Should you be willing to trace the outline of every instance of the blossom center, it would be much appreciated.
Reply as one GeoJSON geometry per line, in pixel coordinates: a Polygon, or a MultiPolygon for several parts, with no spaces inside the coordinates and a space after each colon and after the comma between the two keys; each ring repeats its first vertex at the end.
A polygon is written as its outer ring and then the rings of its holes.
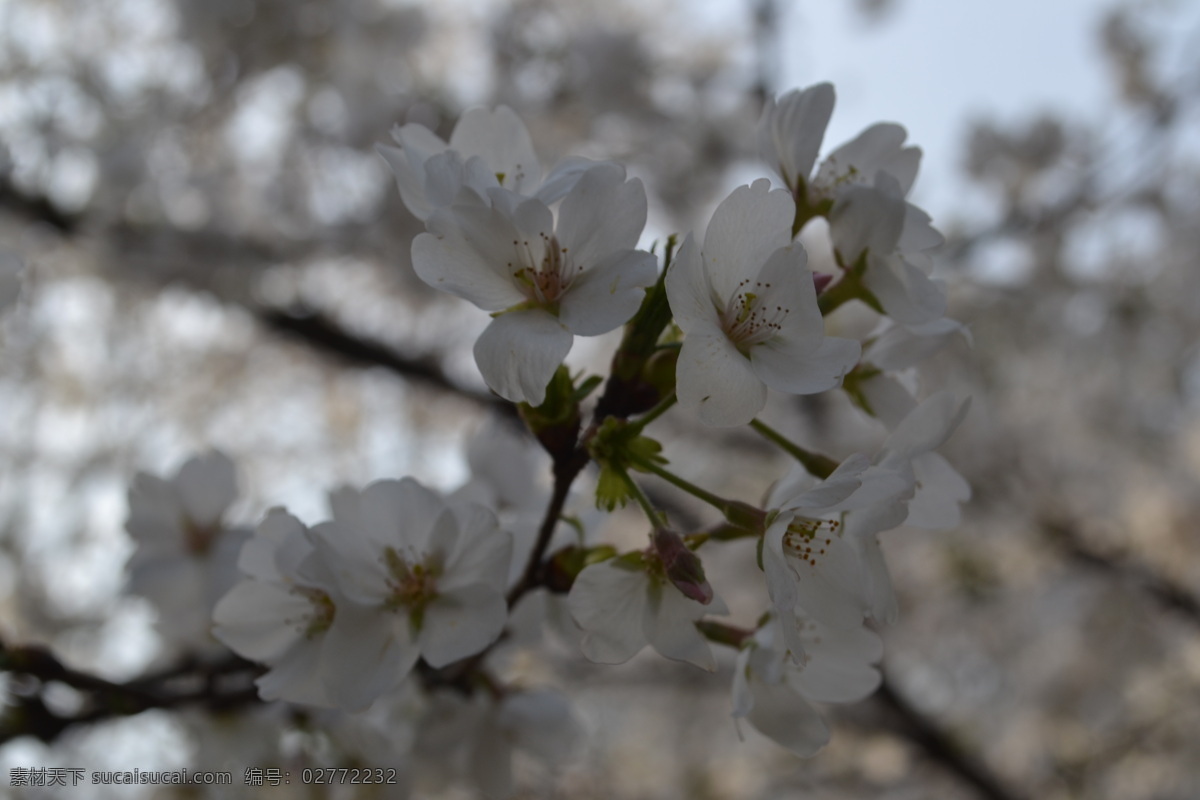
{"type": "Polygon", "coordinates": [[[190,554],[197,557],[202,557],[208,554],[216,540],[217,536],[221,531],[220,524],[204,526],[195,522],[185,514],[182,520],[182,530],[185,550],[190,554]]]}
{"type": "Polygon", "coordinates": [[[310,615],[301,621],[300,631],[307,639],[311,639],[329,629],[332,624],[336,611],[332,598],[325,592],[317,588],[298,586],[292,586],[292,592],[306,598],[311,604],[310,615]]]}
{"type": "Polygon", "coordinates": [[[788,526],[783,539],[784,551],[788,554],[811,566],[816,566],[818,558],[824,556],[832,543],[833,537],[837,536],[840,522],[833,520],[816,520],[804,518],[796,518],[788,526]]]}
{"type": "Polygon", "coordinates": [[[384,562],[388,573],[387,584],[389,593],[384,603],[385,608],[392,611],[406,611],[414,628],[419,630],[422,624],[425,610],[429,603],[438,597],[437,578],[443,573],[438,558],[431,557],[422,561],[416,558],[407,559],[394,548],[389,547],[384,550],[384,562]]]}
{"type": "Polygon", "coordinates": [[[722,328],[728,337],[743,354],[751,347],[773,338],[781,329],[791,309],[779,304],[771,305],[771,284],[757,281],[750,288],[748,279],[742,281],[719,314],[722,328]]]}
{"type": "Polygon", "coordinates": [[[530,240],[514,241],[518,262],[507,262],[517,285],[533,304],[553,310],[576,278],[585,268],[581,265],[573,265],[567,247],[561,246],[555,236],[539,233],[541,248],[535,248],[530,240]],[[540,255],[535,251],[540,249],[540,255]]]}

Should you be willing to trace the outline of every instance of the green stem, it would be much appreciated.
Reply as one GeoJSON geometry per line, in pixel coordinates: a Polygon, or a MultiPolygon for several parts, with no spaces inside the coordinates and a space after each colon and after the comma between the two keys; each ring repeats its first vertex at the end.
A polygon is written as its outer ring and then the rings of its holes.
{"type": "Polygon", "coordinates": [[[653,408],[643,416],[630,424],[631,429],[640,434],[644,428],[668,410],[676,403],[677,399],[676,395],[673,391],[671,394],[664,398],[653,408]]]}
{"type": "Polygon", "coordinates": [[[630,455],[629,462],[642,470],[655,474],[684,491],[692,495],[725,513],[729,510],[732,503],[677,476],[649,460],[630,455]]]}
{"type": "Polygon", "coordinates": [[[622,473],[631,494],[645,513],[649,520],[652,527],[657,528],[661,526],[665,527],[667,521],[665,515],[654,508],[653,504],[633,479],[626,471],[622,473]]]}
{"type": "Polygon", "coordinates": [[[765,438],[776,444],[795,458],[810,474],[823,479],[828,477],[837,468],[838,463],[829,457],[803,449],[766,424],[757,419],[751,420],[750,425],[753,429],[765,438]]]}

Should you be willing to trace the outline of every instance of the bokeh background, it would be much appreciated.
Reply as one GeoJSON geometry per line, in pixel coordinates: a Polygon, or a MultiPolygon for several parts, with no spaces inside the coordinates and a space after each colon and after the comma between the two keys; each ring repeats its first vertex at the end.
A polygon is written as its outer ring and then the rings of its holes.
{"type": "MultiPolygon", "coordinates": [[[[464,107],[506,103],[525,117],[545,166],[570,153],[620,160],[645,181],[652,201],[647,240],[700,227],[726,191],[759,175],[753,130],[765,94],[832,79],[840,95],[826,147],[881,119],[901,122],[926,152],[915,198],[948,236],[936,267],[975,343],[953,345],[925,367],[924,383],[973,395],[971,416],[943,451],[975,488],[958,530],[895,533],[884,543],[902,598],[901,622],[886,632],[885,691],[865,703],[833,711],[834,742],[816,758],[800,762],[747,729],[743,744],[728,717],[729,660],[714,677],[652,657],[604,670],[562,653],[524,667],[574,694],[590,738],[576,762],[554,772],[520,764],[522,796],[576,798],[1194,798],[1200,796],[1200,222],[1200,5],[1183,1],[953,3],[935,0],[510,0],[0,0],[0,250],[25,264],[22,294],[0,323],[0,631],[4,644],[48,644],[66,664],[125,681],[167,660],[145,602],[122,595],[127,484],[138,469],[167,475],[192,453],[216,446],[239,463],[242,495],[232,515],[245,526],[279,503],[311,523],[324,518],[329,487],[409,474],[448,490],[467,478],[463,443],[496,412],[469,354],[486,318],[415,279],[407,254],[419,224],[404,211],[376,145],[396,122],[422,122],[446,136],[464,107]]],[[[249,709],[214,720],[199,712],[155,712],[73,728],[42,743],[7,718],[0,768],[71,765],[90,769],[217,768],[325,763],[337,744],[249,709]]],[[[702,432],[679,420],[663,434],[692,477],[753,501],[785,463],[747,434],[702,432]]],[[[770,419],[820,449],[848,453],[837,422],[853,412],[838,400],[774,403],[770,419]]],[[[609,341],[578,342],[572,363],[602,369],[609,341]]],[[[415,796],[471,796],[467,788],[422,786],[415,796]]],[[[0,785],[0,796],[52,796],[0,785]]]]}

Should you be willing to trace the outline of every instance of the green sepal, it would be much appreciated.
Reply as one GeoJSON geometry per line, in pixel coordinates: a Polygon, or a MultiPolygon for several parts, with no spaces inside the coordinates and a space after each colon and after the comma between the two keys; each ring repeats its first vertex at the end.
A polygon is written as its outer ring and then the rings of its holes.
{"type": "Polygon", "coordinates": [[[619,507],[623,508],[633,497],[624,471],[610,463],[604,462],[601,466],[596,486],[596,507],[610,512],[619,507]]]}
{"type": "Polygon", "coordinates": [[[585,396],[596,386],[590,379],[576,388],[568,370],[565,365],[558,368],[547,387],[544,402],[536,408],[527,403],[518,404],[518,411],[523,421],[549,454],[557,461],[567,459],[576,446],[581,424],[579,405],[579,395],[585,396]]]}

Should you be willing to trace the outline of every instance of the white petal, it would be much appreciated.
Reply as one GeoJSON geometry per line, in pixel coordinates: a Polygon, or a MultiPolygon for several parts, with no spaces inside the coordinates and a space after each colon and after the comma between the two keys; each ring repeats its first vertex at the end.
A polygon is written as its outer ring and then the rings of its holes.
{"type": "Polygon", "coordinates": [[[378,548],[372,547],[360,532],[344,529],[332,523],[321,523],[308,530],[308,537],[314,548],[314,554],[305,561],[302,568],[306,579],[320,577],[310,568],[320,564],[325,575],[333,581],[332,590],[361,605],[373,605],[380,602],[389,592],[387,585],[388,578],[378,548]]]}
{"type": "Polygon", "coordinates": [[[278,579],[280,574],[277,565],[277,552],[289,538],[304,535],[304,525],[283,509],[277,507],[269,510],[267,515],[259,525],[255,534],[243,547],[238,559],[237,565],[240,570],[248,575],[265,580],[278,579]]]}
{"type": "Polygon", "coordinates": [[[649,596],[650,601],[644,609],[643,628],[646,640],[662,655],[668,658],[688,662],[711,672],[715,670],[715,660],[706,639],[696,628],[694,622],[711,610],[707,607],[686,597],[672,585],[651,580],[649,596]]]}
{"type": "MultiPolygon", "coordinates": [[[[483,242],[470,241],[458,227],[446,227],[441,234],[423,233],[414,239],[412,247],[412,260],[415,273],[429,285],[467,300],[487,311],[501,310],[525,301],[525,296],[514,284],[511,273],[505,273],[497,268],[513,258],[508,256],[513,250],[512,242],[516,237],[511,227],[501,225],[493,209],[487,209],[485,213],[490,221],[495,223],[484,230],[491,235],[483,242]],[[494,261],[484,259],[481,248],[495,242],[496,233],[503,235],[503,249],[498,251],[494,261]]],[[[439,214],[451,213],[444,210],[439,214]]]]}
{"type": "Polygon", "coordinates": [[[444,592],[426,608],[418,638],[422,655],[431,666],[438,668],[480,652],[498,638],[509,616],[503,595],[493,588],[479,583],[444,592]]]}
{"type": "Polygon", "coordinates": [[[540,169],[528,130],[517,114],[505,105],[494,109],[472,108],[462,114],[451,136],[450,147],[468,156],[479,156],[499,178],[503,175],[502,185],[519,193],[527,194],[540,183],[540,169]]]}
{"type": "Polygon", "coordinates": [[[820,714],[815,708],[786,684],[771,685],[758,681],[752,681],[754,705],[744,718],[759,731],[797,755],[804,757],[812,756],[829,741],[829,731],[820,714]]]}
{"type": "Polygon", "coordinates": [[[763,383],[778,391],[799,395],[819,393],[840,385],[842,379],[857,363],[860,353],[860,345],[857,341],[835,337],[825,337],[816,351],[799,358],[774,338],[752,348],[750,352],[753,372],[763,383]]]}
{"type": "Polygon", "coordinates": [[[956,335],[966,334],[965,328],[953,320],[943,319],[943,324],[927,332],[922,329],[930,326],[911,326],[893,325],[876,338],[864,354],[864,359],[880,369],[888,371],[899,371],[918,364],[932,356],[950,343],[956,335]]]}
{"type": "Polygon", "coordinates": [[[647,213],[647,201],[643,184],[637,179],[626,181],[624,168],[616,164],[603,162],[588,170],[565,197],[560,208],[557,230],[558,240],[568,251],[573,263],[586,269],[591,269],[615,250],[632,249],[636,244],[644,227],[647,213]]]}
{"type": "Polygon", "coordinates": [[[719,334],[721,330],[718,314],[713,298],[713,292],[704,270],[702,258],[693,236],[689,233],[666,274],[665,283],[668,301],[676,322],[686,334],[699,333],[719,334]]]}
{"type": "Polygon", "coordinates": [[[312,613],[312,605],[309,600],[277,584],[263,581],[247,580],[238,584],[218,602],[213,611],[214,635],[238,654],[251,660],[266,663],[272,662],[304,635],[297,629],[312,613]]]}
{"type": "MultiPolygon", "coordinates": [[[[447,573],[439,583],[439,588],[446,590],[470,584],[483,584],[501,593],[506,585],[512,554],[512,536],[509,532],[500,530],[494,514],[488,510],[474,505],[469,522],[470,527],[463,530],[457,555],[446,565],[447,573]]],[[[455,509],[461,524],[463,520],[463,510],[455,509]]]]}
{"type": "Polygon", "coordinates": [[[770,190],[770,181],[761,179],[748,186],[737,187],[716,209],[706,231],[702,252],[705,269],[718,298],[723,303],[733,296],[743,281],[753,283],[760,270],[772,253],[791,242],[791,228],[795,214],[795,205],[789,193],[783,189],[770,190]]]}
{"type": "Polygon", "coordinates": [[[568,597],[568,604],[571,614],[586,634],[581,645],[584,655],[593,662],[611,664],[623,663],[643,648],[647,642],[643,629],[644,610],[648,602],[648,577],[642,570],[620,568],[609,561],[586,567],[576,578],[568,597]]]}
{"type": "Polygon", "coordinates": [[[858,383],[858,388],[864,399],[869,412],[879,419],[888,430],[893,430],[916,405],[915,400],[904,385],[887,373],[882,372],[858,383]]]}
{"type": "Polygon", "coordinates": [[[636,250],[624,250],[611,254],[594,267],[581,274],[572,284],[560,304],[559,320],[575,335],[596,336],[612,330],[627,322],[639,309],[645,296],[645,288],[656,281],[656,262],[651,254],[636,250]]]}
{"type": "Polygon", "coordinates": [[[302,639],[286,656],[270,670],[255,681],[260,697],[266,701],[283,700],[320,706],[331,706],[320,675],[320,665],[322,658],[322,643],[320,639],[310,640],[302,639]]]}
{"type": "Polygon", "coordinates": [[[596,166],[598,162],[579,156],[569,156],[561,161],[551,170],[534,196],[543,203],[549,205],[564,197],[587,171],[596,166]]]}
{"type": "Polygon", "coordinates": [[[375,608],[364,608],[351,603],[339,604],[332,624],[325,636],[322,672],[326,691],[333,704],[347,711],[365,710],[374,700],[398,686],[411,670],[421,653],[412,638],[409,622],[403,615],[375,608]]]}
{"type": "Polygon", "coordinates": [[[558,367],[571,349],[574,337],[555,317],[540,309],[505,312],[494,319],[477,340],[474,349],[476,363],[489,387],[502,397],[513,402],[525,402],[537,407],[544,401],[546,388],[558,367]]]}
{"type": "Polygon", "coordinates": [[[780,168],[785,182],[789,187],[796,188],[799,180],[807,181],[821,146],[826,129],[834,107],[835,95],[833,85],[822,83],[800,90],[795,90],[784,95],[776,101],[769,99],[758,126],[758,139],[760,155],[767,163],[780,168]]]}
{"type": "Polygon", "coordinates": [[[865,182],[872,183],[878,170],[883,170],[892,175],[899,183],[904,194],[908,193],[915,179],[920,159],[920,150],[914,147],[906,148],[901,147],[907,135],[903,127],[894,123],[878,123],[867,128],[854,139],[840,146],[829,155],[818,171],[817,181],[824,186],[831,186],[840,178],[855,172],[865,182]]]}
{"type": "Polygon", "coordinates": [[[180,500],[190,520],[201,527],[217,526],[225,511],[237,498],[236,468],[231,460],[223,454],[215,451],[189,460],[181,468],[175,482],[179,489],[180,500]]]}
{"type": "Polygon", "coordinates": [[[898,616],[898,602],[888,568],[881,549],[877,535],[873,534],[858,538],[864,570],[864,592],[870,617],[880,624],[894,624],[898,616]]]}
{"type": "Polygon", "coordinates": [[[931,452],[917,457],[912,462],[913,470],[919,486],[914,496],[908,503],[908,514],[905,520],[906,525],[935,530],[949,529],[957,526],[961,518],[960,504],[971,498],[971,486],[943,456],[931,452]]]}
{"type": "Polygon", "coordinates": [[[925,211],[911,203],[906,203],[906,212],[903,229],[896,247],[903,252],[917,252],[933,249],[943,244],[945,240],[943,235],[933,227],[931,218],[925,211]]]}
{"type": "Polygon", "coordinates": [[[435,527],[448,508],[442,497],[410,477],[399,480],[381,480],[368,485],[361,493],[361,515],[364,534],[374,542],[385,546],[410,547],[420,554],[430,550],[430,538],[435,527]]]}
{"type": "Polygon", "coordinates": [[[819,622],[834,626],[853,626],[860,623],[865,609],[863,594],[863,572],[857,550],[843,537],[819,529],[812,540],[813,550],[806,561],[789,552],[787,562],[792,570],[798,606],[819,622]]]}
{"type": "Polygon", "coordinates": [[[950,391],[943,390],[930,396],[905,417],[885,443],[882,450],[890,454],[911,458],[939,447],[945,442],[965,417],[970,405],[970,398],[959,401],[950,391]]]}
{"type": "Polygon", "coordinates": [[[863,283],[876,297],[887,314],[898,322],[907,325],[918,325],[934,321],[945,315],[946,299],[943,289],[900,255],[894,254],[883,259],[870,254],[867,261],[868,267],[863,277],[863,283]]]}
{"type": "Polygon", "coordinates": [[[426,199],[431,206],[436,208],[450,205],[456,198],[463,185],[464,164],[462,156],[457,151],[447,150],[428,159],[424,165],[424,189],[426,199]]]}
{"type": "Polygon", "coordinates": [[[830,230],[835,249],[842,258],[842,263],[848,267],[857,261],[864,249],[884,257],[895,250],[903,229],[906,212],[906,204],[896,181],[885,173],[880,173],[875,186],[853,184],[838,192],[836,201],[830,214],[830,230]]]}
{"type": "Polygon", "coordinates": [[[788,684],[809,699],[821,702],[840,703],[858,702],[876,690],[882,681],[878,669],[868,663],[849,663],[830,660],[818,660],[808,664],[801,670],[788,673],[788,684]]]}
{"type": "Polygon", "coordinates": [[[738,351],[724,334],[706,335],[691,333],[683,341],[677,365],[677,395],[681,407],[698,414],[703,423],[714,426],[730,426],[746,424],[764,408],[766,401],[766,387],[753,370],[750,361],[738,351]]]}
{"type": "Polygon", "coordinates": [[[825,480],[816,483],[800,464],[794,465],[786,477],[773,488],[767,500],[768,507],[783,509],[807,509],[809,514],[819,514],[818,509],[832,509],[855,493],[862,484],[861,476],[870,466],[868,459],[859,453],[846,458],[825,480]]]}
{"type": "Polygon", "coordinates": [[[765,263],[756,279],[756,291],[761,292],[761,304],[768,310],[779,306],[789,311],[781,321],[776,337],[786,343],[786,347],[798,355],[811,352],[817,348],[824,334],[824,322],[819,310],[812,273],[807,266],[807,252],[798,242],[774,252],[765,263]]]}
{"type": "Polygon", "coordinates": [[[182,518],[184,513],[175,484],[146,473],[137,473],[128,493],[129,515],[125,528],[138,543],[140,547],[151,543],[163,545],[171,552],[177,552],[183,543],[182,518]]]}

